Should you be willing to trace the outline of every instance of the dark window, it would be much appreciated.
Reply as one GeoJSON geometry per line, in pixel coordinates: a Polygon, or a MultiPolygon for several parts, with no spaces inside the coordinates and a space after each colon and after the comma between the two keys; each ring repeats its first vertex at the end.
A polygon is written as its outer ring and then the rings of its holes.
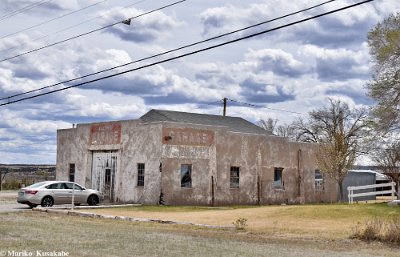
{"type": "Polygon", "coordinates": [[[192,180],[191,176],[192,170],[192,165],[186,164],[182,164],[181,167],[181,187],[192,187],[192,180]]]}
{"type": "Polygon", "coordinates": [[[324,182],[323,175],[320,171],[320,170],[316,169],[318,170],[315,170],[315,190],[318,191],[323,191],[324,189],[324,182]]]}
{"type": "Polygon", "coordinates": [[[55,184],[51,184],[45,187],[48,189],[65,189],[64,183],[53,183],[55,184]]]}
{"type": "Polygon", "coordinates": [[[66,189],[73,189],[74,187],[74,190],[83,190],[80,186],[74,183],[65,183],[64,186],[66,189]]]}
{"type": "Polygon", "coordinates": [[[274,185],[273,183],[274,188],[279,188],[283,189],[283,181],[282,177],[283,173],[283,168],[275,168],[274,171],[274,185]]]}
{"type": "Polygon", "coordinates": [[[72,163],[70,164],[69,165],[69,181],[74,182],[75,180],[75,165],[76,164],[72,163]]]}
{"type": "Polygon", "coordinates": [[[106,168],[105,171],[105,182],[106,184],[110,184],[111,180],[111,170],[110,168],[106,168]]]}
{"type": "Polygon", "coordinates": [[[230,188],[239,188],[239,179],[240,169],[239,167],[231,166],[230,171],[230,188]]]}
{"type": "Polygon", "coordinates": [[[145,167],[145,164],[143,163],[138,163],[137,165],[138,177],[137,182],[137,186],[144,186],[145,167]]]}

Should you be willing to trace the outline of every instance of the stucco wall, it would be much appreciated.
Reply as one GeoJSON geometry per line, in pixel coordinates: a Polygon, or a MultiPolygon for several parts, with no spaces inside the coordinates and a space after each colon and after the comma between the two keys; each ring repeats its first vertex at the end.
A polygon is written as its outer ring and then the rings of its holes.
{"type": "Polygon", "coordinates": [[[68,180],[69,163],[76,163],[76,182],[91,187],[93,152],[113,150],[117,152],[118,162],[115,180],[115,201],[151,204],[158,204],[162,192],[165,204],[205,205],[303,203],[336,201],[337,192],[336,185],[326,177],[324,181],[324,191],[316,191],[314,187],[315,180],[314,175],[316,169],[315,158],[316,145],[312,144],[288,142],[285,138],[264,135],[229,132],[225,126],[209,126],[167,122],[143,123],[139,120],[117,122],[121,133],[120,137],[111,138],[112,145],[91,144],[91,124],[81,124],[76,128],[58,131],[57,166],[57,179],[68,180]],[[181,164],[192,164],[192,188],[181,188],[181,164]],[[240,167],[239,188],[230,188],[230,166],[240,167]],[[137,186],[137,163],[145,163],[145,179],[144,186],[137,186]],[[283,168],[283,188],[274,188],[274,168],[283,168]],[[120,144],[115,144],[115,140],[120,140],[120,144]]]}
{"type": "Polygon", "coordinates": [[[160,192],[160,183],[161,175],[159,169],[161,158],[161,124],[148,124],[144,125],[138,122],[131,122],[127,121],[122,123],[122,137],[121,160],[117,183],[117,201],[151,204],[158,203],[160,192]],[[145,176],[144,187],[140,186],[137,186],[137,179],[138,175],[137,166],[138,163],[145,163],[145,176]]]}

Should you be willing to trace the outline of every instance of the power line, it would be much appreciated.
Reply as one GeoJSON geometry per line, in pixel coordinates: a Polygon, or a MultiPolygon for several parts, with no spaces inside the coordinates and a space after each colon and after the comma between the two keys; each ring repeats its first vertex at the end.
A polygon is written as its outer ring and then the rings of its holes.
{"type": "MultiPolygon", "coordinates": [[[[59,34],[63,32],[79,26],[83,24],[87,23],[93,20],[103,17],[105,17],[105,13],[104,15],[98,15],[94,17],[87,19],[82,22],[76,24],[62,29],[52,33],[30,40],[30,42],[34,42],[48,37],[51,36],[59,34]]],[[[137,4],[147,1],[148,0],[141,0],[123,7],[115,10],[106,12],[106,14],[113,13],[111,12],[117,11],[128,8],[137,4]]],[[[3,52],[12,50],[19,47],[27,45],[27,43],[24,43],[19,45],[8,48],[7,48],[0,50],[0,52],[3,52]]]]}
{"type": "Polygon", "coordinates": [[[24,7],[20,9],[14,11],[0,17],[0,21],[2,21],[6,19],[10,18],[24,12],[32,9],[39,6],[51,1],[53,0],[42,0],[24,7]]]}
{"type": "Polygon", "coordinates": [[[181,0],[171,4],[160,7],[133,17],[128,18],[123,20],[124,21],[119,21],[97,29],[86,32],[60,41],[50,44],[46,45],[42,47],[31,50],[17,55],[0,60],[0,63],[9,60],[29,54],[47,48],[78,38],[84,36],[109,28],[118,24],[124,24],[126,21],[138,18],[149,14],[175,5],[184,2],[188,0],[181,0]]]}
{"type": "Polygon", "coordinates": [[[272,110],[277,111],[285,112],[299,115],[303,115],[303,113],[292,111],[287,110],[283,109],[276,108],[272,108],[264,106],[257,105],[249,103],[239,101],[227,98],[229,101],[244,105],[251,106],[249,107],[263,108],[272,110]]]}
{"type": "Polygon", "coordinates": [[[77,10],[70,12],[54,18],[48,20],[37,24],[26,28],[12,33],[8,34],[4,36],[0,37],[0,39],[3,39],[29,30],[33,28],[35,28],[51,22],[68,16],[79,12],[87,9],[105,2],[109,0],[103,0],[90,5],[89,5],[77,10]]]}
{"type": "Polygon", "coordinates": [[[45,89],[74,81],[96,75],[119,68],[150,59],[161,56],[187,48],[194,46],[210,41],[224,37],[239,32],[275,21],[281,19],[303,12],[316,8],[331,2],[335,1],[337,0],[330,0],[317,5],[312,6],[298,11],[294,12],[275,18],[265,21],[252,25],[239,29],[226,33],[216,36],[187,45],[173,49],[157,54],[126,63],[121,65],[116,66],[106,69],[93,73],[88,74],[83,76],[64,81],[51,85],[28,91],[10,96],[6,97],[0,98],[0,100],[9,100],[12,98],[23,95],[31,93],[45,89]]]}
{"type": "Polygon", "coordinates": [[[223,46],[251,38],[274,31],[301,23],[341,11],[361,5],[366,3],[376,1],[374,0],[367,0],[360,2],[320,14],[306,18],[293,22],[270,29],[265,30],[245,36],[214,45],[187,53],[168,58],[160,61],[158,61],[138,67],[124,71],[102,77],[88,81],[84,82],[58,89],[36,95],[23,98],[15,100],[0,104],[0,106],[3,106],[42,96],[54,93],[81,86],[121,75],[150,67],[160,64],[192,55],[206,51],[223,46]]]}

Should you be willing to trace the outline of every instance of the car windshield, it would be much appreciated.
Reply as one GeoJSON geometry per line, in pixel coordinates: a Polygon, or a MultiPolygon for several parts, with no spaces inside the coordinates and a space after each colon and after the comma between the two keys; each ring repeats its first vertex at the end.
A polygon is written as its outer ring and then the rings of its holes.
{"type": "Polygon", "coordinates": [[[36,188],[40,187],[48,182],[39,182],[37,183],[36,183],[26,187],[27,188],[36,188]]]}

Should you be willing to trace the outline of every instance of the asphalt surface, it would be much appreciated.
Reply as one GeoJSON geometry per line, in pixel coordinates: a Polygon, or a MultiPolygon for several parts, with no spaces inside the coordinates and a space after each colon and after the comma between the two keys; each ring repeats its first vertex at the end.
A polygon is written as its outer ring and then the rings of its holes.
{"type": "Polygon", "coordinates": [[[18,191],[0,191],[0,213],[15,212],[22,211],[26,211],[31,209],[28,205],[20,204],[18,204],[16,200],[17,198],[18,191]]]}

